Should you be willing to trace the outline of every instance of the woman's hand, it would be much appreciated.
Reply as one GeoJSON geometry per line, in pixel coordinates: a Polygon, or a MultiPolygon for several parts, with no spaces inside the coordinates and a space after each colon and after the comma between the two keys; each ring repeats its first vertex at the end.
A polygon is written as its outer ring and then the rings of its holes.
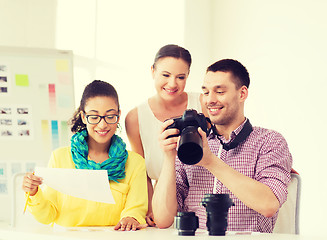
{"type": "Polygon", "coordinates": [[[176,150],[180,136],[174,137],[170,137],[168,136],[179,134],[179,130],[177,128],[165,129],[174,122],[172,119],[171,119],[164,122],[163,123],[161,127],[158,140],[159,140],[159,143],[162,149],[167,156],[172,159],[175,160],[177,154],[177,150],[176,150]]]}
{"type": "Polygon", "coordinates": [[[148,212],[148,214],[147,214],[145,219],[148,225],[148,226],[153,227],[157,226],[156,225],[154,221],[153,213],[152,212],[148,212]]]}
{"type": "Polygon", "coordinates": [[[23,182],[22,188],[24,192],[30,192],[30,196],[34,196],[36,194],[38,190],[38,186],[42,184],[42,178],[34,175],[33,173],[29,172],[27,173],[26,173],[24,177],[23,182]]]}
{"type": "Polygon", "coordinates": [[[131,217],[126,217],[122,219],[121,219],[118,224],[114,227],[114,230],[129,231],[131,230],[134,231],[142,229],[148,226],[149,225],[145,224],[141,225],[137,220],[131,217]]]}

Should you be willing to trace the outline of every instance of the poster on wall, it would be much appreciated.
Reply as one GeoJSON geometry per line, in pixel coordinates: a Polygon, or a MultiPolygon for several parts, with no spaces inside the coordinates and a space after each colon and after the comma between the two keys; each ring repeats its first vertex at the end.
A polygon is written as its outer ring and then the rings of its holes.
{"type": "Polygon", "coordinates": [[[20,104],[22,105],[14,104],[8,104],[4,105],[0,103],[0,139],[7,139],[5,140],[16,139],[14,140],[22,139],[33,140],[33,123],[32,110],[31,106],[20,104]]]}
{"type": "Polygon", "coordinates": [[[10,77],[8,65],[0,62],[0,97],[2,96],[6,96],[10,95],[11,78],[10,77]]]}
{"type": "Polygon", "coordinates": [[[46,167],[53,150],[62,146],[69,146],[71,133],[68,124],[69,120],[75,111],[74,101],[73,62],[73,53],[69,50],[48,49],[16,47],[0,46],[0,144],[1,148],[0,153],[0,202],[2,203],[0,207],[0,221],[8,219],[10,215],[10,198],[12,183],[12,178],[18,174],[33,171],[36,166],[46,167]]]}

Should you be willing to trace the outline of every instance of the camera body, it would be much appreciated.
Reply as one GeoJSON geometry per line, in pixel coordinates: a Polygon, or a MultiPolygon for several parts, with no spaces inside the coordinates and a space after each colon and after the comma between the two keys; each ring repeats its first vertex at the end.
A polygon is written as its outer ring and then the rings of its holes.
{"type": "MultiPolygon", "coordinates": [[[[206,117],[201,113],[197,113],[197,111],[193,109],[187,109],[183,114],[183,115],[179,117],[173,118],[174,122],[166,128],[168,129],[173,128],[177,128],[181,134],[183,130],[188,127],[197,127],[195,128],[201,127],[202,130],[208,134],[207,121],[206,117]]],[[[172,135],[168,137],[173,137],[178,136],[180,135],[172,135]]]]}
{"type": "Polygon", "coordinates": [[[197,113],[197,111],[193,109],[187,109],[181,117],[173,118],[174,122],[165,129],[176,128],[179,130],[180,134],[176,135],[172,135],[168,137],[181,136],[178,147],[177,152],[179,158],[183,163],[191,165],[198,163],[203,157],[202,140],[200,135],[197,130],[199,126],[208,136],[209,131],[207,118],[201,113],[197,113]]]}

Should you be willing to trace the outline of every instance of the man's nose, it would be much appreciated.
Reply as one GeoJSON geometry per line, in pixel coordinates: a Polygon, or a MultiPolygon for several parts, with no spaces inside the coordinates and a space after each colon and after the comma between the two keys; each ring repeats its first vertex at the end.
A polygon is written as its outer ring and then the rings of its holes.
{"type": "Polygon", "coordinates": [[[217,101],[216,95],[213,93],[209,93],[207,96],[207,103],[210,103],[208,104],[213,103],[217,101]]]}

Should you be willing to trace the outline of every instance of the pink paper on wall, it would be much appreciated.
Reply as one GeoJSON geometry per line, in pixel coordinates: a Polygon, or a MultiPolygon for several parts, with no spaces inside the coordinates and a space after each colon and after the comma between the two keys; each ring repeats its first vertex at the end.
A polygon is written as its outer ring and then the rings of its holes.
{"type": "Polygon", "coordinates": [[[58,81],[60,84],[69,85],[71,82],[71,78],[68,72],[58,72],[57,75],[58,81]]]}
{"type": "Polygon", "coordinates": [[[49,93],[49,104],[50,112],[53,114],[57,113],[56,112],[56,93],[55,84],[50,84],[48,85],[49,93]]]}

